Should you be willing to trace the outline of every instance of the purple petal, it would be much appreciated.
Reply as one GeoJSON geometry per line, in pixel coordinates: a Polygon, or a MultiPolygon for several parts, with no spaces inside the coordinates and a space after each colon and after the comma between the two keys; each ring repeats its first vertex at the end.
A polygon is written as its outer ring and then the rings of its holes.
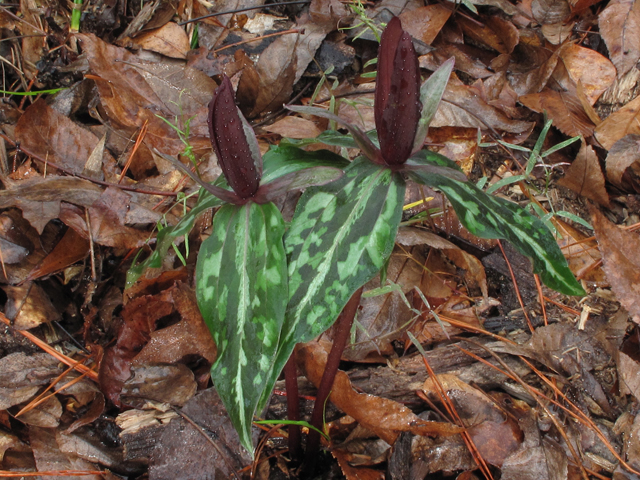
{"type": "Polygon", "coordinates": [[[253,196],[258,189],[260,178],[260,169],[252,154],[252,150],[246,138],[242,120],[235,103],[233,88],[229,79],[225,74],[220,85],[216,90],[210,103],[208,121],[211,141],[218,159],[219,164],[229,184],[239,197],[245,199],[253,196]]]}
{"type": "Polygon", "coordinates": [[[389,24],[382,37],[382,42],[388,39],[396,41],[395,50],[391,53],[393,46],[388,42],[381,43],[376,91],[375,119],[382,155],[388,165],[398,165],[404,163],[412,152],[414,140],[421,114],[420,93],[420,76],[418,59],[410,35],[400,29],[401,35],[397,35],[400,22],[394,18],[389,24]],[[392,30],[389,36],[384,37],[390,25],[392,30]]]}
{"type": "Polygon", "coordinates": [[[374,108],[375,124],[378,125],[382,118],[391,87],[391,81],[394,65],[394,61],[398,44],[403,32],[400,19],[397,17],[393,17],[386,27],[382,34],[378,55],[374,108]]]}

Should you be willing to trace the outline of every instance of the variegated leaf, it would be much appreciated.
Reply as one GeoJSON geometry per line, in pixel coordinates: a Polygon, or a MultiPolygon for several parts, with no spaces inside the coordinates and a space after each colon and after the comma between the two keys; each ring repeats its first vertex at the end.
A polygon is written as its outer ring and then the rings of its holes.
{"type": "Polygon", "coordinates": [[[288,297],[286,259],[283,243],[284,222],[278,209],[271,203],[260,205],[251,202],[242,206],[228,205],[222,206],[214,217],[212,234],[202,245],[198,258],[196,273],[196,290],[199,307],[218,348],[218,357],[211,371],[213,381],[244,446],[252,453],[251,424],[261,395],[270,379],[288,297]]]}
{"type": "Polygon", "coordinates": [[[323,332],[333,324],[344,306],[355,291],[377,274],[391,253],[401,216],[405,187],[404,179],[387,168],[378,166],[361,157],[348,166],[342,178],[325,186],[309,188],[298,203],[295,216],[285,237],[285,243],[289,260],[289,287],[290,297],[271,382],[260,404],[265,403],[271,387],[291,354],[296,343],[308,341],[323,332]]]}
{"type": "MultiPolygon", "coordinates": [[[[460,221],[471,233],[481,238],[506,239],[521,253],[533,259],[534,272],[539,273],[542,280],[548,287],[568,295],[586,295],[568,267],[566,260],[553,236],[543,222],[516,204],[500,198],[487,194],[470,182],[460,182],[439,174],[432,175],[419,171],[412,171],[409,176],[416,181],[442,191],[451,203],[460,221]]],[[[423,156],[421,160],[426,163],[442,165],[441,156],[423,156]]],[[[414,156],[413,161],[421,161],[414,156]]]]}
{"type": "Polygon", "coordinates": [[[327,150],[306,151],[291,145],[280,145],[272,148],[263,155],[264,169],[261,184],[265,184],[283,176],[303,169],[315,167],[331,167],[343,169],[351,163],[343,157],[327,150]]]}

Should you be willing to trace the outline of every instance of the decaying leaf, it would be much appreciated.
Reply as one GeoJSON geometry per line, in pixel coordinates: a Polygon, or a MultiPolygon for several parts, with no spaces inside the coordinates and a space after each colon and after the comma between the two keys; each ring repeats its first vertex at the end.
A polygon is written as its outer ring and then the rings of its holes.
{"type": "Polygon", "coordinates": [[[151,453],[149,472],[149,480],[159,480],[170,478],[177,480],[189,480],[195,478],[229,478],[252,462],[248,453],[241,445],[237,434],[215,389],[211,388],[193,397],[181,410],[195,425],[182,418],[173,420],[163,431],[160,439],[151,453]],[[210,438],[214,431],[215,438],[210,438]]]}
{"type": "Polygon", "coordinates": [[[558,181],[558,184],[566,187],[604,206],[609,206],[609,198],[605,188],[605,180],[596,153],[592,147],[583,140],[579,153],[571,165],[567,170],[564,177],[558,181]]]}
{"type": "Polygon", "coordinates": [[[450,80],[441,103],[431,124],[432,127],[451,126],[468,127],[486,129],[490,127],[494,129],[511,133],[522,133],[529,130],[533,127],[533,123],[508,118],[505,114],[496,108],[489,105],[485,102],[469,87],[450,80]]]}
{"type": "Polygon", "coordinates": [[[553,121],[553,125],[569,136],[576,136],[581,135],[587,137],[593,136],[593,130],[595,126],[585,112],[579,100],[575,97],[567,93],[554,91],[548,88],[539,93],[523,95],[518,100],[526,106],[539,113],[546,112],[553,121]]]}
{"type": "Polygon", "coordinates": [[[640,135],[632,134],[624,137],[616,142],[610,149],[606,158],[606,169],[607,179],[614,185],[624,191],[630,192],[635,191],[640,187],[637,180],[638,174],[640,171],[640,135]]]}
{"type": "Polygon", "coordinates": [[[172,58],[185,59],[188,51],[190,49],[189,40],[184,29],[172,22],[168,22],[163,26],[158,29],[144,32],[132,39],[132,43],[146,49],[172,58]]]}
{"type": "MultiPolygon", "coordinates": [[[[16,127],[16,137],[27,150],[64,168],[74,173],[79,174],[83,172],[87,160],[99,142],[99,138],[89,131],[47,105],[44,100],[40,99],[30,106],[20,118],[16,127]]],[[[109,152],[105,152],[104,156],[110,156],[109,152]]]]}
{"type": "Polygon", "coordinates": [[[640,134],[640,96],[633,100],[605,119],[595,130],[596,138],[605,149],[610,150],[617,141],[630,134],[640,134]]]}
{"type": "Polygon", "coordinates": [[[570,44],[563,47],[560,51],[559,55],[571,78],[577,86],[579,81],[584,87],[584,93],[592,106],[603,92],[614,82],[616,74],[615,68],[607,58],[591,49],[580,46],[576,44],[570,44]]]}
{"type": "Polygon", "coordinates": [[[196,305],[194,294],[183,285],[175,285],[156,295],[144,295],[129,301],[122,311],[123,324],[115,345],[106,350],[100,369],[99,381],[103,392],[107,398],[116,405],[120,403],[120,393],[125,383],[130,378],[132,366],[138,368],[155,363],[188,363],[202,357],[211,364],[215,356],[215,347],[196,305]],[[182,320],[156,332],[156,325],[159,320],[172,315],[177,316],[182,320]]]}
{"type": "MultiPolygon", "coordinates": [[[[393,444],[400,432],[408,431],[418,435],[450,435],[460,432],[459,428],[446,423],[424,421],[414,414],[409,409],[394,401],[371,395],[358,393],[352,387],[348,377],[344,372],[338,371],[329,400],[341,410],[357,420],[359,424],[372,431],[389,444],[393,444]]],[[[327,353],[318,342],[309,342],[300,349],[298,355],[308,379],[317,386],[320,382],[326,362],[327,353]]]]}
{"type": "Polygon", "coordinates": [[[429,46],[432,43],[450,16],[452,11],[441,4],[432,4],[409,11],[407,10],[400,15],[403,29],[409,33],[412,37],[420,40],[429,46]]]}
{"type": "Polygon", "coordinates": [[[266,131],[278,134],[284,137],[296,139],[315,138],[322,132],[315,122],[295,116],[288,116],[264,128],[266,131]]]}
{"type": "Polygon", "coordinates": [[[247,118],[252,118],[263,112],[267,112],[281,108],[283,104],[289,100],[292,91],[296,73],[296,60],[295,51],[298,44],[298,34],[293,34],[279,36],[262,54],[255,68],[250,67],[245,69],[238,85],[237,98],[247,118]]]}
{"type": "MultiPolygon", "coordinates": [[[[489,463],[500,467],[508,456],[518,449],[524,438],[523,433],[518,425],[517,419],[513,418],[492,399],[483,392],[471,386],[451,374],[441,374],[437,376],[438,381],[453,403],[469,434],[480,454],[489,463]]],[[[428,378],[422,389],[433,402],[441,402],[435,382],[432,378],[428,378]]]]}
{"type": "Polygon", "coordinates": [[[636,233],[624,231],[608,220],[595,206],[591,211],[593,218],[593,225],[607,276],[612,288],[623,307],[627,309],[637,323],[640,323],[640,301],[639,297],[640,287],[640,265],[638,255],[640,248],[640,239],[636,233]]]}
{"type": "Polygon", "coordinates": [[[4,291],[8,298],[5,308],[5,313],[7,317],[14,320],[16,328],[23,330],[27,330],[35,327],[41,324],[59,320],[61,317],[59,312],[53,305],[49,297],[39,284],[34,283],[17,286],[12,286],[8,285],[3,287],[4,291]]]}
{"type": "Polygon", "coordinates": [[[612,62],[616,67],[619,78],[635,66],[640,57],[640,5],[632,0],[612,0],[600,14],[598,21],[601,34],[607,45],[612,62]]]}

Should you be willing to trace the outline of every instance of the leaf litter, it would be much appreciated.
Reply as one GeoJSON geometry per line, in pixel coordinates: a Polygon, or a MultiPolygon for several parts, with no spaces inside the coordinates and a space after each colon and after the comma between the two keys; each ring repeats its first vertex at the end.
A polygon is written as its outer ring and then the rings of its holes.
{"type": "MultiPolygon", "coordinates": [[[[353,123],[372,128],[371,79],[360,74],[378,49],[368,24],[378,28],[396,13],[414,40],[424,76],[453,56],[457,63],[425,144],[457,161],[472,180],[491,184],[524,175],[524,180],[503,183],[496,193],[538,211],[552,227],[572,269],[590,294],[579,301],[537,286],[526,259],[466,233],[438,191],[408,186],[404,223],[385,276],[369,284],[327,410],[331,478],[423,478],[436,473],[467,478],[632,478],[640,471],[638,355],[637,225],[639,221],[637,87],[619,81],[637,72],[637,2],[609,1],[464,2],[464,6],[383,1],[366,6],[324,0],[288,7],[233,1],[213,5],[186,1],[133,3],[117,13],[110,5],[85,5],[79,33],[68,35],[71,10],[52,4],[46,13],[27,0],[2,10],[3,91],[25,92],[68,87],[56,96],[4,96],[0,131],[0,254],[4,325],[0,339],[0,444],[2,473],[55,472],[60,478],[81,470],[88,478],[249,478],[275,478],[296,471],[285,459],[286,428],[273,429],[267,438],[254,426],[253,436],[262,438],[261,455],[253,462],[243,449],[208,376],[217,352],[194,301],[192,273],[199,244],[207,237],[211,217],[203,216],[170,247],[159,266],[126,290],[124,276],[137,255],[149,255],[158,231],[173,225],[194,205],[194,185],[153,152],[198,159],[203,176],[216,170],[206,127],[207,105],[224,72],[231,78],[241,109],[254,122],[261,146],[305,142],[327,129],[326,119],[283,112],[282,103],[322,101],[353,123]],[[582,144],[530,161],[519,148],[534,148],[544,117],[553,121],[549,147],[581,134],[582,144]],[[408,335],[418,338],[435,376],[428,374],[408,335]],[[340,70],[323,54],[336,48],[348,53],[340,70]],[[198,16],[244,8],[262,7],[201,20],[180,25],[198,16]],[[39,351],[35,343],[58,348],[57,356],[39,351]],[[613,90],[625,102],[609,104],[613,90]],[[272,19],[253,20],[264,10],[272,19]],[[463,429],[476,448],[463,441],[463,429]]],[[[331,331],[297,350],[301,386],[313,397],[333,335],[331,331]]],[[[259,415],[282,420],[279,382],[270,407],[259,415]]]]}

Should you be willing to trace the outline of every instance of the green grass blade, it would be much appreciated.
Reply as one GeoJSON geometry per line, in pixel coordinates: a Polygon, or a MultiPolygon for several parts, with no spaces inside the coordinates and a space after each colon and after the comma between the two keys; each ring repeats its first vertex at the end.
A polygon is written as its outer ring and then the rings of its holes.
{"type": "Polygon", "coordinates": [[[251,202],[243,206],[224,205],[214,217],[212,234],[201,246],[196,271],[196,290],[199,307],[218,348],[218,357],[211,371],[213,381],[245,448],[252,453],[251,424],[261,396],[270,378],[288,298],[286,260],[283,242],[284,222],[278,209],[271,203],[260,205],[251,202]]]}

